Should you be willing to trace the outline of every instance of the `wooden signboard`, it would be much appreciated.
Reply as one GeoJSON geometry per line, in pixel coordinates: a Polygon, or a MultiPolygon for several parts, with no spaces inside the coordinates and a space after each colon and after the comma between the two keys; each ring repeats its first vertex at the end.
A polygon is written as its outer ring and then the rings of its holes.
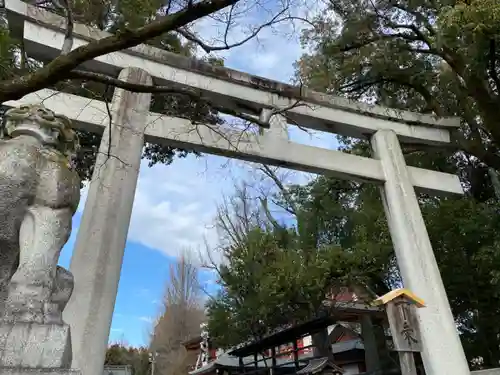
{"type": "Polygon", "coordinates": [[[386,305],[386,310],[390,326],[394,346],[394,350],[408,352],[419,352],[422,350],[418,323],[414,310],[415,306],[408,303],[404,297],[398,297],[386,305]]]}
{"type": "Polygon", "coordinates": [[[424,302],[409,291],[405,289],[398,289],[388,293],[374,301],[374,305],[383,305],[385,306],[393,340],[394,350],[398,351],[400,362],[402,375],[417,375],[413,353],[422,351],[420,336],[419,325],[414,309],[425,307],[424,302]]]}

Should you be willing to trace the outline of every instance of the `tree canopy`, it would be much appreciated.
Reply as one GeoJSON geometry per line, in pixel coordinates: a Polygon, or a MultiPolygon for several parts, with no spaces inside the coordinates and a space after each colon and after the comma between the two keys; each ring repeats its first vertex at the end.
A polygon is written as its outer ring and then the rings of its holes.
{"type": "MultiPolygon", "coordinates": [[[[482,357],[484,366],[497,366],[500,359],[499,327],[495,323],[500,307],[499,285],[498,202],[493,186],[492,169],[500,170],[498,111],[500,103],[500,2],[493,0],[331,0],[324,12],[311,22],[312,27],[303,34],[303,42],[309,51],[297,63],[297,78],[311,89],[418,112],[461,116],[461,130],[455,133],[452,149],[424,149],[416,145],[403,145],[408,164],[456,173],[462,178],[467,194],[462,198],[419,197],[422,209],[451,304],[469,360],[482,357]]],[[[306,186],[283,186],[274,197],[261,197],[252,207],[244,194],[233,204],[220,211],[218,223],[225,241],[222,246],[227,261],[218,267],[222,288],[220,295],[209,302],[209,326],[212,336],[223,345],[230,345],[250,337],[259,336],[284,325],[306,319],[317,312],[326,293],[336,285],[361,283],[378,295],[400,282],[377,188],[363,184],[343,182],[320,176],[306,186]],[[271,205],[280,206],[293,217],[289,221],[272,214],[271,205]]],[[[89,81],[76,71],[82,62],[145,42],[173,52],[192,56],[197,40],[184,29],[189,23],[240,2],[236,0],[207,0],[176,3],[159,0],[94,1],[74,0],[70,11],[67,1],[54,0],[41,3],[49,10],[110,32],[111,36],[64,53],[52,61],[36,61],[26,56],[22,43],[13,39],[5,21],[0,31],[0,101],[14,100],[42,88],[52,88],[109,101],[112,90],[100,81],[89,81]],[[187,36],[187,42],[181,41],[180,35],[187,36]]],[[[209,102],[171,94],[154,94],[153,111],[215,124],[221,121],[209,102]]],[[[81,131],[82,152],[78,160],[78,169],[83,179],[90,178],[100,136],[81,131]]],[[[148,144],[143,155],[152,163],[169,163],[175,155],[184,156],[188,151],[148,144]]],[[[346,152],[369,155],[367,142],[340,138],[341,148],[346,152]]]]}
{"type": "MultiPolygon", "coordinates": [[[[139,28],[162,16],[161,9],[165,6],[164,1],[157,0],[147,1],[130,0],[118,2],[116,7],[112,1],[86,1],[71,1],[72,14],[74,21],[82,23],[110,32],[115,33],[125,27],[130,28],[139,28]]],[[[4,23],[0,36],[0,46],[2,63],[0,69],[1,78],[7,81],[33,73],[46,66],[48,62],[29,59],[23,53],[23,59],[16,59],[16,54],[23,50],[22,42],[9,36],[9,24],[4,23]]],[[[181,95],[156,94],[153,99],[152,110],[161,113],[197,120],[201,119],[212,123],[218,121],[216,117],[207,106],[193,104],[191,100],[181,95]]],[[[110,101],[114,88],[101,83],[82,80],[73,80],[53,83],[49,83],[47,87],[70,93],[102,100],[110,101]]],[[[100,142],[101,136],[90,132],[78,131],[81,148],[76,160],[76,167],[83,181],[91,177],[100,142]]],[[[175,157],[185,157],[190,151],[154,144],[146,144],[143,153],[143,158],[146,158],[151,166],[157,163],[170,164],[175,157]]],[[[178,35],[171,32],[161,35],[148,42],[157,47],[171,52],[192,56],[195,47],[192,42],[182,43],[178,35]]],[[[50,2],[44,2],[46,9],[64,15],[64,9],[58,1],[50,2]]]]}
{"type": "Polygon", "coordinates": [[[128,365],[131,366],[132,375],[146,375],[150,374],[149,351],[144,347],[134,348],[118,343],[114,343],[109,346],[106,352],[105,361],[105,365],[114,366],[128,365]]]}
{"type": "MultiPolygon", "coordinates": [[[[422,211],[467,356],[473,368],[497,366],[500,360],[498,331],[493,322],[500,306],[498,295],[498,213],[500,208],[494,184],[500,164],[498,150],[498,124],[500,57],[497,47],[500,38],[498,1],[413,0],[409,1],[340,0],[328,2],[327,10],[317,17],[301,39],[309,51],[297,63],[297,79],[314,90],[417,112],[459,116],[462,121],[460,131],[455,134],[453,148],[424,148],[411,144],[403,144],[407,164],[460,175],[466,193],[464,197],[444,197],[419,196],[422,211]]],[[[326,177],[317,177],[305,186],[288,186],[278,183],[278,193],[271,198],[272,204],[282,207],[293,218],[282,221],[261,203],[242,211],[241,207],[222,217],[231,224],[223,227],[226,232],[238,229],[239,237],[223,236],[226,262],[219,268],[222,288],[220,295],[209,303],[210,332],[223,344],[233,345],[235,340],[221,328],[229,326],[239,333],[238,340],[252,337],[315,314],[319,302],[335,284],[360,283],[379,295],[401,283],[378,189],[371,185],[340,181],[326,177]],[[242,220],[242,212],[262,212],[248,226],[234,225],[242,220]],[[296,305],[296,295],[306,296],[311,305],[296,305]],[[250,322],[265,328],[255,332],[249,330],[250,322]],[[321,259],[320,263],[308,262],[305,254],[314,254],[310,259],[321,259]]],[[[370,147],[367,141],[338,137],[340,150],[370,157],[370,147]]]]}
{"type": "MultiPolygon", "coordinates": [[[[328,1],[328,9],[313,22],[314,26],[303,34],[303,42],[310,50],[297,63],[297,77],[314,89],[398,108],[439,115],[455,115],[461,118],[461,130],[454,134],[454,148],[424,149],[411,145],[403,145],[408,164],[454,173],[460,176],[467,194],[462,198],[441,198],[421,196],[420,203],[452,308],[458,323],[466,353],[470,361],[481,356],[484,367],[498,366],[498,332],[491,324],[491,314],[498,310],[495,272],[498,250],[498,197],[498,177],[495,171],[500,168],[498,146],[499,142],[498,109],[500,102],[500,66],[498,44],[500,40],[500,8],[498,2],[486,0],[450,0],[374,1],[366,0],[344,1],[328,1]]],[[[366,142],[340,138],[341,147],[346,151],[369,155],[366,142]]],[[[379,203],[372,202],[377,210],[368,210],[369,201],[364,199],[360,212],[371,215],[370,221],[375,222],[384,216],[379,203]]],[[[386,229],[365,227],[363,231],[368,235],[387,234],[386,229]]],[[[357,242],[356,247],[367,243],[368,238],[357,242]]],[[[378,246],[377,237],[372,237],[372,246],[378,246]]]]}
{"type": "Polygon", "coordinates": [[[219,345],[230,346],[247,339],[261,337],[278,328],[307,320],[317,315],[327,294],[347,285],[367,284],[381,292],[386,292],[390,282],[392,265],[388,259],[391,249],[386,235],[384,247],[380,242],[376,245],[368,240],[372,232],[352,230],[353,223],[364,223],[380,233],[380,227],[385,225],[382,219],[372,222],[366,221],[372,218],[352,207],[354,184],[321,177],[306,186],[289,186],[270,201],[261,196],[257,203],[251,199],[246,188],[242,188],[237,195],[221,208],[217,220],[222,238],[227,240],[221,245],[225,261],[217,268],[222,289],[218,296],[208,302],[209,329],[213,338],[219,345]],[[269,205],[280,205],[293,215],[293,221],[280,220],[271,213],[269,205]]]}
{"type": "MultiPolygon", "coordinates": [[[[221,288],[220,294],[208,303],[209,328],[212,336],[219,345],[231,346],[251,338],[258,338],[278,328],[314,317],[321,309],[321,302],[331,289],[339,286],[360,285],[367,287],[369,292],[380,295],[401,284],[378,190],[375,186],[342,182],[326,177],[318,177],[306,186],[289,186],[272,200],[292,211],[295,219],[279,222],[277,216],[260,217],[259,221],[245,219],[246,226],[236,224],[245,218],[241,204],[238,211],[232,211],[230,231],[238,230],[238,236],[233,235],[230,242],[224,244],[225,260],[218,268],[221,288]]],[[[499,334],[494,317],[500,307],[498,295],[498,264],[500,251],[498,239],[500,206],[494,198],[480,203],[471,195],[461,198],[448,198],[420,197],[421,207],[450,301],[469,361],[482,356],[484,366],[496,366],[499,359],[499,334]]],[[[262,207],[247,203],[246,213],[255,212],[262,207]]]]}
{"type": "Polygon", "coordinates": [[[327,10],[317,17],[312,27],[303,34],[303,43],[310,51],[297,62],[298,76],[313,89],[357,99],[363,99],[392,107],[432,113],[441,116],[460,116],[462,123],[461,131],[455,134],[454,150],[459,149],[494,169],[500,169],[498,111],[500,100],[500,52],[498,46],[500,42],[500,4],[493,0],[410,0],[397,1],[389,0],[341,0],[327,2],[327,10]]]}

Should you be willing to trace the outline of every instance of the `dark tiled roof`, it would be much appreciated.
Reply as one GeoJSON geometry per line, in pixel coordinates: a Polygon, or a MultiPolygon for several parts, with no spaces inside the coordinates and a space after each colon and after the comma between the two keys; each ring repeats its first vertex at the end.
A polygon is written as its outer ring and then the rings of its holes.
{"type": "MultiPolygon", "coordinates": [[[[228,353],[224,353],[215,360],[205,366],[190,372],[189,375],[201,375],[209,372],[218,367],[239,368],[239,358],[228,353]]],[[[361,339],[355,339],[334,344],[331,346],[333,354],[335,354],[357,349],[358,350],[364,350],[364,346],[361,339]]],[[[312,353],[305,353],[299,357],[299,365],[308,366],[317,359],[309,359],[312,357],[312,353]]],[[[294,366],[293,360],[286,358],[277,358],[276,363],[277,367],[281,367],[294,366]]],[[[269,367],[271,359],[266,359],[267,363],[264,362],[262,355],[257,355],[257,367],[269,367]]],[[[255,361],[253,356],[242,357],[244,365],[255,366],[255,361]]]]}
{"type": "MultiPolygon", "coordinates": [[[[239,368],[239,358],[234,356],[229,355],[228,353],[224,353],[215,360],[211,362],[205,366],[188,373],[191,375],[199,375],[207,373],[218,367],[233,368],[239,368]]],[[[257,367],[264,368],[271,366],[271,359],[267,357],[265,362],[260,354],[257,358],[257,367]]],[[[277,367],[281,367],[294,366],[294,363],[290,359],[277,358],[276,363],[277,367]]],[[[253,356],[250,356],[242,358],[244,365],[251,366],[255,366],[255,361],[253,356]]],[[[307,363],[302,359],[298,361],[303,365],[307,363]]]]}
{"type": "Polygon", "coordinates": [[[354,339],[356,340],[351,340],[338,342],[334,344],[332,344],[332,350],[334,354],[337,353],[341,353],[352,350],[364,350],[364,345],[361,339],[354,339]]]}
{"type": "Polygon", "coordinates": [[[333,375],[339,375],[344,372],[341,368],[330,361],[328,357],[321,358],[311,359],[307,365],[303,368],[296,372],[296,375],[304,375],[315,374],[323,370],[327,367],[330,367],[333,371],[333,375]]]}
{"type": "Polygon", "coordinates": [[[361,302],[351,301],[353,302],[339,302],[324,300],[325,309],[335,309],[335,314],[331,315],[326,311],[323,311],[323,315],[309,321],[279,330],[261,339],[243,343],[227,352],[232,355],[244,357],[272,347],[275,347],[287,342],[291,342],[306,335],[318,332],[325,327],[338,321],[349,320],[354,317],[358,317],[361,315],[368,314],[382,317],[386,317],[384,308],[371,306],[361,302]]]}
{"type": "Polygon", "coordinates": [[[317,332],[329,325],[334,323],[337,321],[330,316],[323,316],[301,324],[292,326],[278,331],[259,340],[245,343],[238,347],[232,349],[228,353],[235,356],[242,357],[252,355],[266,349],[279,346],[284,343],[291,342],[305,335],[317,332]]]}

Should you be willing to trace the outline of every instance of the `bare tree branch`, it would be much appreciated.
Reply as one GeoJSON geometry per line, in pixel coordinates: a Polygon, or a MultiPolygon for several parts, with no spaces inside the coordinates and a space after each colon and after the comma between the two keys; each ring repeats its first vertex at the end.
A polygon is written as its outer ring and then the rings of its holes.
{"type": "Polygon", "coordinates": [[[409,25],[389,23],[390,26],[396,29],[407,29],[412,31],[415,35],[403,34],[393,34],[401,37],[406,40],[410,42],[417,42],[419,41],[425,43],[429,51],[433,51],[430,53],[437,54],[438,50],[434,48],[431,40],[419,30],[419,28],[412,24],[409,25]]]}
{"type": "Polygon", "coordinates": [[[267,197],[259,197],[263,210],[266,216],[266,217],[276,230],[283,229],[284,229],[275,219],[272,215],[269,209],[268,205],[268,201],[267,197]]]}
{"type": "MultiPolygon", "coordinates": [[[[224,37],[224,45],[220,46],[211,46],[207,44],[197,37],[191,32],[185,29],[180,29],[176,30],[178,33],[188,40],[195,43],[201,47],[206,53],[217,51],[226,50],[230,49],[234,47],[240,46],[252,39],[263,29],[269,26],[286,20],[290,20],[292,17],[286,17],[280,18],[282,14],[286,13],[286,7],[279,12],[269,21],[259,26],[252,31],[250,35],[238,42],[231,44],[228,43],[227,39],[229,27],[230,22],[228,21],[224,37]]],[[[231,7],[230,18],[232,15],[232,9],[231,7]]]]}
{"type": "Polygon", "coordinates": [[[70,71],[86,61],[90,60],[102,55],[133,47],[167,32],[179,29],[187,24],[238,2],[238,0],[204,0],[172,14],[167,15],[142,27],[132,30],[126,30],[102,39],[93,41],[86,45],[77,48],[65,55],[61,55],[43,67],[34,72],[27,75],[0,82],[0,103],[10,100],[17,100],[25,95],[56,83],[70,71]]]}
{"type": "Polygon", "coordinates": [[[73,35],[74,23],[73,15],[70,3],[68,2],[71,0],[51,0],[52,4],[56,7],[60,9],[65,13],[66,19],[66,25],[65,36],[63,45],[61,49],[61,55],[67,55],[72,49],[74,41],[73,35]]]}
{"type": "Polygon", "coordinates": [[[407,8],[400,4],[398,4],[394,1],[390,2],[393,7],[408,13],[415,17],[415,20],[420,23],[424,25],[424,26],[431,35],[436,35],[436,31],[432,25],[429,21],[429,19],[420,13],[421,12],[411,10],[407,8]]]}
{"type": "Polygon", "coordinates": [[[108,85],[115,86],[132,92],[141,93],[168,93],[186,95],[198,99],[202,99],[202,91],[192,88],[182,88],[171,86],[146,85],[127,82],[104,74],[78,70],[73,70],[64,75],[67,79],[76,79],[87,80],[102,83],[108,85]]]}
{"type": "Polygon", "coordinates": [[[420,38],[414,35],[402,33],[393,33],[391,34],[383,34],[374,36],[361,41],[355,42],[348,45],[342,46],[339,47],[339,52],[347,52],[364,47],[376,42],[384,40],[396,39],[400,39],[405,40],[410,42],[421,41],[420,38]]]}
{"type": "Polygon", "coordinates": [[[281,207],[289,213],[296,216],[299,211],[291,198],[290,194],[286,188],[283,183],[273,170],[267,165],[262,164],[259,169],[262,172],[272,180],[276,186],[280,191],[283,197],[286,201],[289,207],[281,207]]]}
{"type": "Polygon", "coordinates": [[[182,344],[186,339],[191,338],[200,332],[200,325],[204,320],[204,313],[199,293],[198,269],[191,260],[187,251],[183,251],[176,263],[170,266],[169,278],[163,301],[163,310],[158,318],[155,326],[151,344],[152,349],[158,353],[157,365],[159,372],[167,371],[173,375],[180,375],[185,374],[186,367],[192,361],[182,344]]]}

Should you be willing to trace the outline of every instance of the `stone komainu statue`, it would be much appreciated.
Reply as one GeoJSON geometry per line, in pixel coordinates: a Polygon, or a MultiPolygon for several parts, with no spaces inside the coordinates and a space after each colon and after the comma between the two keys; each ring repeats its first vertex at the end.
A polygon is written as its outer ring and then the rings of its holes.
{"type": "Polygon", "coordinates": [[[0,152],[0,313],[6,322],[25,322],[62,324],[62,311],[73,290],[73,278],[70,272],[57,265],[60,251],[69,238],[71,231],[72,217],[76,210],[80,197],[80,179],[71,166],[71,158],[78,146],[78,140],[68,118],[59,116],[42,106],[34,105],[10,109],[5,114],[5,126],[1,129],[0,152]]]}

